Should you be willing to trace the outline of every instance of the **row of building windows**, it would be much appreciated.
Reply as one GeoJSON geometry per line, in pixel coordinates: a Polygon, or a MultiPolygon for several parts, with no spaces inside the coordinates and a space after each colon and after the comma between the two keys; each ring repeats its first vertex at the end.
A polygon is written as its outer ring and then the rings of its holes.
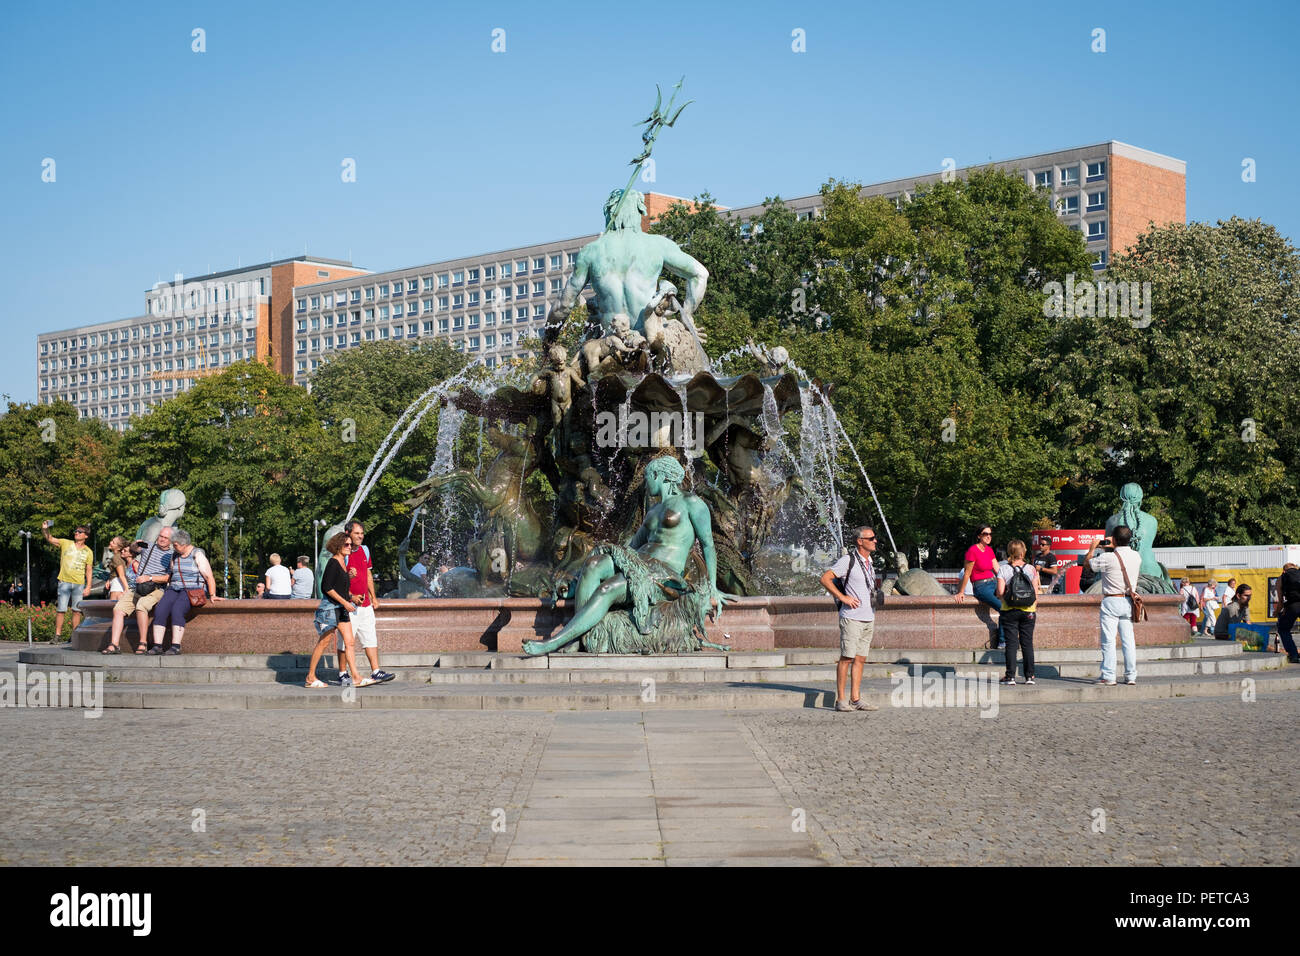
{"type": "MultiPolygon", "coordinates": [[[[48,355],[52,352],[67,352],[91,349],[154,337],[177,334],[221,326],[228,326],[254,320],[257,314],[250,308],[220,315],[200,316],[186,320],[166,321],[127,328],[108,330],[101,333],[91,333],[58,340],[45,340],[40,343],[40,355],[48,355]]],[[[243,331],[236,331],[236,335],[243,336],[243,331]]]]}
{"type": "MultiPolygon", "coordinates": [[[[337,291],[297,297],[296,312],[302,312],[397,297],[504,280],[530,274],[528,258],[514,261],[440,273],[432,276],[400,278],[337,291]]],[[[576,265],[577,251],[532,258],[531,274],[559,271],[576,265]]],[[[532,295],[545,294],[544,280],[532,282],[532,295]]],[[[514,285],[513,292],[519,296],[528,296],[528,283],[514,285]]],[[[562,289],[562,279],[551,279],[551,291],[562,289]]],[[[512,291],[509,285],[496,292],[508,299],[512,291]]],[[[487,290],[488,302],[494,290],[487,290]]],[[[479,293],[470,292],[473,298],[479,293]]]]}
{"type": "MultiPolygon", "coordinates": [[[[1075,186],[1079,185],[1080,164],[1067,165],[1032,172],[1032,182],[1034,186],[1049,188],[1075,186]]],[[[1100,182],[1106,180],[1106,160],[1086,163],[1085,183],[1100,182]]]]}
{"type": "Polygon", "coordinates": [[[257,279],[226,283],[202,282],[168,287],[173,291],[149,297],[147,307],[150,314],[161,315],[184,310],[193,310],[221,302],[245,300],[252,296],[266,296],[266,276],[257,279]]]}
{"type": "Polygon", "coordinates": [[[173,359],[168,358],[152,362],[105,369],[102,374],[96,371],[86,372],[77,373],[61,376],[57,375],[40,377],[40,387],[42,391],[80,384],[89,385],[149,377],[153,373],[158,373],[185,370],[200,370],[254,358],[254,349],[237,348],[223,351],[201,351],[196,355],[173,359]]]}
{"type": "MultiPolygon", "coordinates": [[[[1107,207],[1107,191],[1087,192],[1086,197],[1086,203],[1083,207],[1086,212],[1090,213],[1104,211],[1107,207]]],[[[1057,202],[1058,211],[1063,214],[1076,214],[1080,211],[1081,197],[1078,193],[1068,196],[1058,197],[1057,202]]]]}

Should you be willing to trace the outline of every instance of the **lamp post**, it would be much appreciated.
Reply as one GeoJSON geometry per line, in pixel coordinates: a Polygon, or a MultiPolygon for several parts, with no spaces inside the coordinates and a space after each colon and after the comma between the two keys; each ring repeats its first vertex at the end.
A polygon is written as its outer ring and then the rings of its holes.
{"type": "Polygon", "coordinates": [[[26,540],[26,589],[27,619],[27,632],[29,647],[33,642],[31,615],[31,592],[30,569],[30,544],[33,532],[24,530],[19,532],[26,540]]]}
{"type": "MultiPolygon", "coordinates": [[[[327,520],[318,518],[312,520],[314,539],[314,549],[313,558],[319,566],[319,556],[320,552],[319,541],[319,531],[327,526],[327,520]]],[[[314,577],[317,583],[314,589],[315,597],[319,598],[319,580],[320,576],[318,572],[314,577]]]]}
{"type": "Polygon", "coordinates": [[[243,600],[242,545],[242,531],[244,523],[244,516],[238,516],[237,519],[239,531],[238,532],[238,575],[239,579],[238,594],[240,599],[243,600]]]}
{"type": "Polygon", "coordinates": [[[228,580],[229,572],[229,554],[228,533],[230,522],[234,519],[236,504],[226,488],[222,497],[217,503],[219,516],[223,524],[223,556],[224,560],[223,583],[223,596],[228,596],[229,592],[228,580]]]}

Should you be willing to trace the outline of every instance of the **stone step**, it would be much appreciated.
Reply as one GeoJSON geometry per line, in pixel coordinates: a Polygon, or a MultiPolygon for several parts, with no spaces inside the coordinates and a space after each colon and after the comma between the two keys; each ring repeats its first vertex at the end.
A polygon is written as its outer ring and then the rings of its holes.
{"type": "MultiPolygon", "coordinates": [[[[1286,656],[1274,654],[1251,653],[1212,659],[1143,660],[1139,654],[1139,673],[1144,676],[1157,677],[1179,677],[1221,673],[1226,674],[1254,672],[1279,669],[1285,664],[1286,656]]],[[[1037,676],[1083,679],[1098,676],[1100,659],[1095,655],[1090,662],[1043,663],[1035,656],[1035,672],[1037,676]]],[[[985,673],[1000,674],[1005,671],[1005,664],[965,664],[947,665],[927,663],[910,664],[910,673],[946,673],[969,674],[985,673]]],[[[1122,673],[1123,665],[1122,656],[1117,656],[1117,669],[1122,673]]],[[[1017,671],[1022,672],[1024,663],[1018,662],[1017,671]]]]}
{"type": "MultiPolygon", "coordinates": [[[[437,709],[566,711],[570,710],[728,709],[743,710],[828,708],[834,704],[834,684],[821,682],[804,686],[730,684],[718,681],[683,684],[657,683],[650,697],[640,684],[622,685],[593,684],[492,686],[407,684],[392,683],[344,694],[339,687],[315,691],[292,685],[191,685],[180,687],[110,684],[104,686],[105,708],[246,709],[437,709]]],[[[1243,702],[1257,695],[1300,691],[1300,667],[1292,666],[1243,678],[1236,675],[1207,675],[1188,679],[1140,678],[1136,686],[1105,687],[1086,680],[1044,678],[1035,686],[1002,687],[984,680],[986,701],[996,701],[998,707],[1054,703],[1083,703],[1188,697],[1241,697],[1243,702]]],[[[873,679],[862,684],[862,698],[883,709],[896,705],[902,685],[873,679]]],[[[844,719],[871,719],[870,714],[845,714],[844,719]]],[[[967,708],[975,719],[979,702],[967,708]]]]}

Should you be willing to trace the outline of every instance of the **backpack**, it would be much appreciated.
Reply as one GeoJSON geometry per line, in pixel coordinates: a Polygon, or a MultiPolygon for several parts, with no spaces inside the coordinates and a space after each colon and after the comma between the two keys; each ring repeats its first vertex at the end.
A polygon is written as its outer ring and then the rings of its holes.
{"type": "MultiPolygon", "coordinates": [[[[847,586],[849,577],[855,565],[861,568],[864,580],[870,586],[871,580],[867,574],[865,565],[857,551],[856,545],[849,549],[850,564],[843,578],[836,578],[836,584],[843,593],[848,594],[847,586]]],[[[870,596],[872,608],[876,608],[883,604],[883,598],[876,589],[870,596]]],[[[846,605],[832,594],[831,596],[837,612],[846,605]]]]}
{"type": "Polygon", "coordinates": [[[1009,606],[1015,608],[1024,608],[1032,606],[1036,600],[1037,594],[1031,580],[1025,572],[1027,565],[1023,565],[1019,567],[1013,567],[1011,576],[1004,593],[1003,600],[1009,606]]]}

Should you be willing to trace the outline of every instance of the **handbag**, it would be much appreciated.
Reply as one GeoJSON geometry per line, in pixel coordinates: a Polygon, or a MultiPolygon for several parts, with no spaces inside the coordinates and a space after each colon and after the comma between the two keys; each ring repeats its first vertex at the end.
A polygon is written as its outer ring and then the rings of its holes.
{"type": "MultiPolygon", "coordinates": [[[[204,607],[208,602],[207,594],[205,588],[200,587],[198,588],[187,588],[186,591],[192,608],[197,609],[204,607]]],[[[183,570],[180,573],[182,587],[185,585],[183,570]]]]}
{"type": "Polygon", "coordinates": [[[1133,589],[1122,557],[1117,554],[1115,556],[1120,565],[1128,596],[1131,603],[1131,622],[1136,623],[1149,619],[1142,599],[1133,589]]]}
{"type": "MultiPolygon", "coordinates": [[[[137,596],[144,597],[152,593],[158,586],[155,582],[149,581],[138,581],[134,589],[137,596]]],[[[149,557],[156,544],[151,543],[148,550],[146,551],[144,559],[139,563],[141,572],[147,566],[149,557]]]]}

